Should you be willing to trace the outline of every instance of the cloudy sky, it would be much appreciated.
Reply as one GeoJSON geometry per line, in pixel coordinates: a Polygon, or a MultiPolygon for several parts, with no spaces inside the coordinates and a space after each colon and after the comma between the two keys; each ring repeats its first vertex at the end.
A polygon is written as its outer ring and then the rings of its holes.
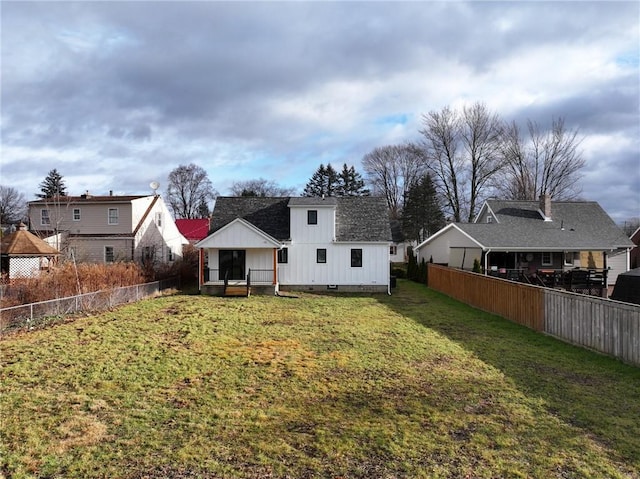
{"type": "Polygon", "coordinates": [[[582,179],[583,198],[598,201],[617,222],[640,215],[640,4],[636,2],[219,2],[117,1],[95,2],[15,2],[1,1],[1,144],[0,185],[13,186],[32,200],[47,172],[55,167],[63,176],[70,194],[93,193],[146,194],[153,179],[165,187],[169,171],[192,162],[203,167],[219,193],[228,195],[231,182],[262,177],[284,186],[302,188],[320,164],[354,165],[359,172],[362,155],[379,146],[418,140],[423,113],[481,101],[506,120],[534,120],[545,126],[560,116],[584,138],[580,148],[587,162],[582,179]]]}

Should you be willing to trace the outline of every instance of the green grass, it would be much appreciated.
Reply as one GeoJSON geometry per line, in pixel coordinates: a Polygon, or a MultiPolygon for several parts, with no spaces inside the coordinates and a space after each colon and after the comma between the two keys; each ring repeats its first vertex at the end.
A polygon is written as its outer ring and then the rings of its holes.
{"type": "Polygon", "coordinates": [[[114,311],[0,340],[0,477],[11,478],[390,478],[394,477],[457,478],[593,478],[640,477],[640,369],[565,344],[465,306],[414,283],[400,281],[394,296],[318,296],[303,294],[294,299],[259,297],[229,299],[182,295],[143,301],[114,311]]]}

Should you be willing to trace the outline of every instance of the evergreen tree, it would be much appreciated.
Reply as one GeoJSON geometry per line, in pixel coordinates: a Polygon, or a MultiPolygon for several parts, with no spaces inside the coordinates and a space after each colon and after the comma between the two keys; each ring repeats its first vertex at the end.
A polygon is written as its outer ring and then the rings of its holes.
{"type": "Polygon", "coordinates": [[[303,196],[309,197],[336,196],[339,188],[339,180],[338,175],[334,168],[329,164],[325,167],[322,163],[305,186],[303,193],[303,196]]]}
{"type": "Polygon", "coordinates": [[[209,218],[209,217],[211,213],[208,205],[206,200],[205,199],[201,199],[197,209],[197,214],[199,218],[209,218]]]}
{"type": "Polygon", "coordinates": [[[410,187],[408,193],[402,215],[403,231],[406,237],[419,243],[445,226],[445,219],[440,204],[435,186],[429,174],[426,174],[410,187]]]}
{"type": "Polygon", "coordinates": [[[343,166],[342,170],[338,175],[338,181],[337,196],[367,196],[370,194],[369,190],[365,188],[365,183],[361,175],[355,170],[354,166],[348,167],[346,163],[343,166]]]}
{"type": "Polygon", "coordinates": [[[44,180],[39,185],[41,193],[36,195],[40,199],[51,198],[58,196],[67,196],[66,187],[62,175],[55,169],[50,170],[44,180]]]}

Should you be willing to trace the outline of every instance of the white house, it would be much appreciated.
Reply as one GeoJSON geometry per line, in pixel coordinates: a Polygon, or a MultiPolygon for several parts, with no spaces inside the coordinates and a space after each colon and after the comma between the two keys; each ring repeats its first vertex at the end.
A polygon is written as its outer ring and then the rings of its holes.
{"type": "Polygon", "coordinates": [[[565,272],[576,269],[597,270],[607,270],[607,285],[614,285],[618,274],[629,270],[632,243],[598,203],[590,201],[551,201],[550,197],[544,195],[537,201],[487,200],[473,223],[450,223],[416,247],[418,261],[431,262],[469,270],[473,268],[474,260],[478,260],[485,272],[495,271],[509,273],[565,272]]]}
{"type": "Polygon", "coordinates": [[[179,231],[165,203],[160,195],[120,196],[94,196],[87,193],[80,196],[61,196],[29,202],[29,218],[32,231],[41,236],[48,237],[51,245],[79,261],[96,262],[133,261],[160,263],[171,263],[182,256],[182,247],[189,242],[179,231]]]}
{"type": "Polygon", "coordinates": [[[251,197],[219,197],[216,201],[210,234],[195,246],[201,249],[201,290],[208,294],[222,294],[229,283],[245,285],[249,282],[253,291],[260,289],[267,292],[294,290],[324,291],[328,290],[390,292],[390,247],[392,243],[387,204],[382,197],[330,197],[322,198],[300,197],[267,198],[251,197]]]}

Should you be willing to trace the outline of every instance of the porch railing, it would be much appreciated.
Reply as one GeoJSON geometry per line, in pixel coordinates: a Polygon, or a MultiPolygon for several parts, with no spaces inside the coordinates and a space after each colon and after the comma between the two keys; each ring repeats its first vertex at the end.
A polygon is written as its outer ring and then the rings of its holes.
{"type": "MultiPolygon", "coordinates": [[[[263,283],[271,284],[274,280],[274,269],[256,269],[250,268],[247,274],[250,278],[251,283],[255,284],[260,283],[265,284],[263,283]]],[[[220,269],[207,269],[205,272],[204,279],[206,283],[218,283],[231,282],[232,280],[226,278],[224,279],[220,279],[220,269]]],[[[246,281],[247,277],[246,277],[241,280],[237,280],[240,282],[246,281]]]]}
{"type": "Polygon", "coordinates": [[[255,284],[258,283],[273,283],[274,277],[274,269],[256,269],[250,268],[249,272],[251,283],[255,284]]]}

